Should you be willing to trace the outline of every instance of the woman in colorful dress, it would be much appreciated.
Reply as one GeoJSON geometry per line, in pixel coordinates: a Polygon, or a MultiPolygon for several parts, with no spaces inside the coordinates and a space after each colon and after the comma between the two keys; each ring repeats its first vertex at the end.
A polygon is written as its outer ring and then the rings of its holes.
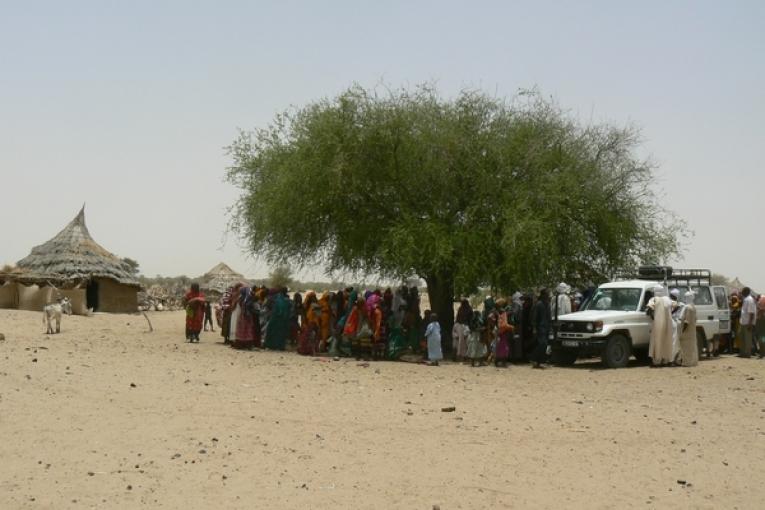
{"type": "Polygon", "coordinates": [[[186,322],[185,326],[186,340],[190,342],[199,342],[199,336],[202,329],[205,310],[205,296],[200,290],[198,283],[192,283],[189,292],[186,293],[183,300],[186,312],[186,322]]]}
{"type": "Polygon", "coordinates": [[[302,297],[299,292],[295,292],[291,301],[290,314],[290,345],[297,345],[300,334],[300,320],[302,316],[302,297]]]}
{"type": "Polygon", "coordinates": [[[359,297],[347,317],[341,338],[338,344],[338,355],[345,356],[350,356],[361,351],[365,342],[371,346],[371,329],[369,325],[366,310],[366,303],[363,297],[359,297]]]}
{"type": "Polygon", "coordinates": [[[473,314],[470,325],[470,331],[467,346],[467,351],[466,356],[471,362],[472,367],[476,366],[477,362],[479,366],[483,366],[487,353],[486,347],[482,339],[484,328],[482,321],[481,314],[479,311],[474,311],[473,314]]]}
{"type": "Polygon", "coordinates": [[[320,352],[325,352],[327,349],[328,341],[330,337],[332,317],[332,312],[330,302],[330,295],[328,291],[324,291],[318,301],[320,308],[320,317],[319,321],[320,327],[320,341],[319,348],[320,352]]]}
{"type": "Polygon", "coordinates": [[[388,346],[386,355],[388,359],[397,360],[408,348],[407,339],[404,334],[403,325],[407,304],[404,298],[404,289],[398,289],[392,298],[390,315],[387,322],[389,326],[388,329],[388,346]]]}
{"type": "Polygon", "coordinates": [[[498,317],[498,331],[495,352],[495,366],[506,366],[510,355],[510,343],[513,331],[513,327],[510,322],[507,309],[507,302],[503,299],[499,299],[496,304],[498,317]]]}
{"type": "Polygon", "coordinates": [[[303,315],[300,335],[297,350],[299,354],[306,355],[315,355],[318,351],[318,346],[320,333],[319,331],[320,327],[318,322],[320,315],[314,311],[318,306],[315,293],[309,290],[306,294],[303,306],[303,315]]]}
{"type": "Polygon", "coordinates": [[[257,306],[251,287],[243,287],[239,289],[239,297],[236,310],[232,314],[233,325],[235,324],[234,331],[232,337],[232,347],[236,349],[250,349],[256,347],[260,347],[260,337],[258,319],[257,306]]]}
{"type": "Polygon", "coordinates": [[[452,333],[452,355],[454,361],[461,361],[465,358],[467,349],[467,343],[470,332],[470,322],[472,319],[473,311],[467,299],[462,299],[460,306],[457,311],[452,333]]]}
{"type": "Polygon", "coordinates": [[[238,283],[233,286],[228,288],[221,297],[219,304],[220,315],[221,315],[219,322],[220,331],[224,341],[224,344],[229,344],[232,332],[231,323],[232,312],[235,307],[239,289],[243,284],[238,283]]]}
{"type": "Polygon", "coordinates": [[[271,312],[268,323],[265,341],[265,348],[272,350],[285,350],[287,340],[289,333],[290,311],[290,303],[287,294],[287,289],[282,289],[272,293],[271,312]]]}

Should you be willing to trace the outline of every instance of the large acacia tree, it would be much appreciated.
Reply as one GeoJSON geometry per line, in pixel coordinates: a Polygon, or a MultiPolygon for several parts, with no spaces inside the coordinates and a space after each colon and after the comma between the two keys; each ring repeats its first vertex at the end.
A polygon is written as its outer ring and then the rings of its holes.
{"type": "Polygon", "coordinates": [[[635,154],[639,140],[635,128],[580,124],[555,104],[532,91],[507,101],[469,90],[452,99],[442,98],[433,87],[424,86],[411,90],[386,91],[382,95],[355,86],[335,98],[322,100],[278,115],[270,126],[241,134],[229,149],[234,162],[226,176],[244,192],[234,207],[233,227],[246,241],[250,249],[274,263],[323,263],[328,272],[339,270],[400,278],[416,275],[426,280],[431,306],[450,326],[453,298],[484,285],[503,291],[558,281],[599,280],[643,262],[658,262],[678,251],[678,222],[659,205],[653,193],[653,167],[635,154]]]}

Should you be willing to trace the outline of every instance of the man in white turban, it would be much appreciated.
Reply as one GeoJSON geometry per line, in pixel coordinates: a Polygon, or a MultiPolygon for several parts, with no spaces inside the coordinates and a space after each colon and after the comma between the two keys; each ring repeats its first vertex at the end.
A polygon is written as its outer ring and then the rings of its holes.
{"type": "Polygon", "coordinates": [[[662,286],[656,286],[654,289],[654,297],[650,299],[647,306],[649,314],[653,316],[653,326],[651,330],[649,346],[649,356],[652,360],[653,366],[662,366],[673,362],[673,322],[671,314],[673,306],[666,289],[662,286]]]}
{"type": "Polygon", "coordinates": [[[678,323],[680,356],[682,366],[697,366],[699,357],[696,335],[696,310],[694,302],[695,294],[692,292],[687,292],[684,297],[685,305],[682,310],[678,323]]]}
{"type": "Polygon", "coordinates": [[[560,316],[568,314],[572,312],[571,301],[569,294],[571,287],[565,283],[561,282],[556,289],[558,295],[555,302],[552,307],[552,318],[555,319],[560,316]]]}

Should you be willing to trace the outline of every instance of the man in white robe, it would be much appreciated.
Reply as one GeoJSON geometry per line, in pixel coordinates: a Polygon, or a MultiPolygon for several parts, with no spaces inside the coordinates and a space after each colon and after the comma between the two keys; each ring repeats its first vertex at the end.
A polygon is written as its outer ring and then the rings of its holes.
{"type": "Polygon", "coordinates": [[[694,302],[695,294],[689,291],[684,297],[685,305],[682,309],[678,323],[679,334],[680,354],[682,365],[688,367],[697,365],[699,357],[696,333],[696,310],[694,302]]]}
{"type": "Polygon", "coordinates": [[[670,299],[672,303],[673,336],[672,352],[673,361],[678,362],[680,354],[680,345],[679,341],[681,324],[681,315],[684,304],[679,300],[680,292],[678,288],[673,288],[670,292],[670,299]]]}
{"type": "Polygon", "coordinates": [[[653,325],[651,330],[649,346],[649,356],[652,360],[653,366],[661,366],[673,362],[673,322],[671,314],[672,310],[672,302],[668,296],[667,291],[663,286],[656,286],[654,289],[654,296],[649,302],[647,306],[653,317],[653,325]]]}
{"type": "Polygon", "coordinates": [[[571,301],[569,294],[571,290],[570,286],[562,282],[557,287],[557,294],[556,302],[552,306],[552,318],[555,319],[560,316],[568,314],[572,312],[571,301]]]}

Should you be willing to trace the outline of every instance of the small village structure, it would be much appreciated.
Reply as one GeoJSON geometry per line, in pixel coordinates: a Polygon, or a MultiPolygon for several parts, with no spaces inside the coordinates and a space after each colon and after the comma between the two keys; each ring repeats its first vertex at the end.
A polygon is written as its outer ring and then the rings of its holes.
{"type": "Polygon", "coordinates": [[[220,262],[201,277],[199,279],[201,290],[210,298],[218,298],[230,287],[238,283],[242,283],[245,285],[251,285],[251,282],[240,273],[234,271],[231,267],[224,263],[220,262]]]}
{"type": "Polygon", "coordinates": [[[137,295],[140,285],[128,264],[122,259],[106,250],[91,237],[85,222],[84,205],[77,216],[49,241],[33,248],[28,256],[18,262],[13,272],[0,273],[0,308],[40,311],[45,304],[66,296],[71,300],[74,314],[86,314],[89,310],[97,312],[130,313],[137,311],[137,295]]]}

